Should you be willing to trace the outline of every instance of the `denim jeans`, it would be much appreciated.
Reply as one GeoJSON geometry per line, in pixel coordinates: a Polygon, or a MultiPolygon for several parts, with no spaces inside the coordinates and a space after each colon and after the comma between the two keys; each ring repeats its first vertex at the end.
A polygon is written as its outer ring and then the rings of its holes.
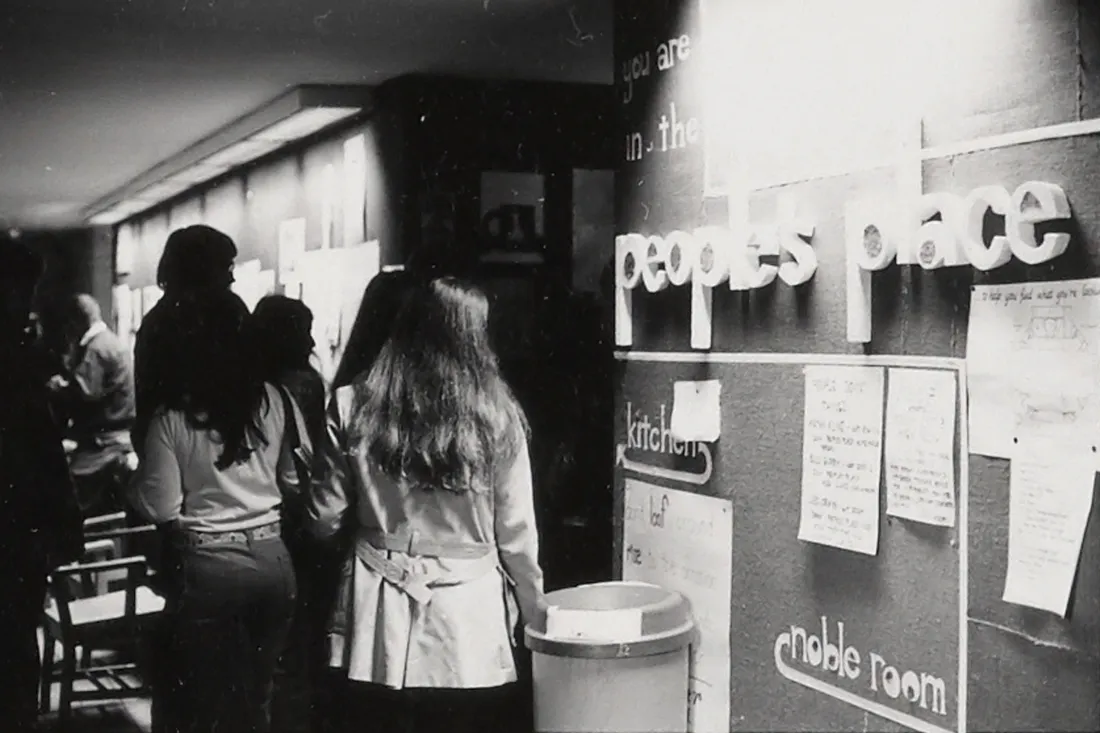
{"type": "Polygon", "coordinates": [[[159,707],[169,733],[208,733],[222,731],[265,733],[271,729],[270,714],[273,680],[279,655],[283,650],[295,609],[297,591],[294,571],[287,548],[279,537],[243,542],[173,548],[166,636],[167,648],[162,680],[168,685],[159,707]]]}

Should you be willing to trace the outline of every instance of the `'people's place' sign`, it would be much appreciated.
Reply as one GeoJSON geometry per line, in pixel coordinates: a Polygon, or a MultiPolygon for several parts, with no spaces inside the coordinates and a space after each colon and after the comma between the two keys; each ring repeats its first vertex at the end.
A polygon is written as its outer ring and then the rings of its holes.
{"type": "MultiPolygon", "coordinates": [[[[1066,252],[1070,239],[1069,233],[1049,231],[1038,237],[1036,225],[1072,217],[1066,194],[1057,184],[1029,180],[1010,192],[1002,186],[990,185],[976,188],[964,196],[950,193],[930,193],[919,197],[914,211],[902,212],[891,199],[861,199],[848,203],[845,212],[845,246],[847,266],[847,335],[849,342],[864,343],[871,339],[871,272],[895,265],[917,265],[928,270],[969,265],[981,271],[995,270],[1015,258],[1030,265],[1045,263],[1066,252]],[[987,242],[983,230],[988,212],[1004,218],[1004,231],[987,242]]],[[[782,206],[774,223],[737,226],[704,226],[689,231],[675,230],[662,234],[629,233],[617,236],[615,258],[616,314],[616,345],[633,345],[632,293],[640,287],[651,293],[683,285],[691,288],[691,347],[710,348],[712,335],[711,298],[714,287],[738,291],[768,287],[778,280],[786,287],[800,287],[813,277],[819,264],[813,244],[815,223],[798,215],[797,205],[782,206]]]]}

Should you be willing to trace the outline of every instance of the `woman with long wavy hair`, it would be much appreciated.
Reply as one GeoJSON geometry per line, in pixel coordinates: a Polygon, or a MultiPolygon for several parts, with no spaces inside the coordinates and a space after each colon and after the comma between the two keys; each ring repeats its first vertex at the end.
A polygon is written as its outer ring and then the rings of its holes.
{"type": "Polygon", "coordinates": [[[160,692],[163,718],[171,731],[269,731],[273,675],[295,609],[296,581],[291,561],[280,533],[280,514],[284,494],[292,495],[298,483],[288,426],[299,431],[302,444],[309,450],[301,414],[291,397],[260,377],[244,330],[246,310],[237,295],[227,290],[183,302],[163,316],[187,358],[162,381],[145,437],[144,454],[130,493],[135,508],[147,519],[167,528],[168,649],[162,649],[159,662],[168,666],[160,692]]]}
{"type": "Polygon", "coordinates": [[[330,634],[330,664],[343,670],[348,680],[344,710],[352,730],[368,721],[380,731],[501,731],[514,723],[517,672],[514,647],[521,620],[530,620],[541,602],[543,588],[534,515],[526,417],[501,375],[488,336],[488,301],[479,290],[450,278],[438,278],[411,288],[388,338],[369,370],[335,393],[329,408],[328,433],[308,509],[318,535],[333,536],[348,516],[354,526],[353,549],[349,551],[330,634]]]}

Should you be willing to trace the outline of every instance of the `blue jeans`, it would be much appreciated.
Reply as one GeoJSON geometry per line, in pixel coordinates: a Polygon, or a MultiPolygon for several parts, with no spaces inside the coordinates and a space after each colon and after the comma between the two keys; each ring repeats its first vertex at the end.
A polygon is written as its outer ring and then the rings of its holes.
{"type": "Polygon", "coordinates": [[[208,545],[174,547],[170,564],[169,598],[163,680],[167,687],[161,700],[162,719],[169,733],[204,733],[222,731],[266,733],[271,727],[271,702],[274,674],[294,615],[297,593],[296,580],[289,553],[280,537],[208,545]]]}

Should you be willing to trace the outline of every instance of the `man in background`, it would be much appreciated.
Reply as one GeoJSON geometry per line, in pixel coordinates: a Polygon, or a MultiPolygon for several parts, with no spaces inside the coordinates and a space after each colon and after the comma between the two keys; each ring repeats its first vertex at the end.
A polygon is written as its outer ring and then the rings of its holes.
{"type": "Polygon", "coordinates": [[[82,519],[62,445],[62,439],[49,408],[45,386],[47,374],[37,371],[30,350],[29,314],[37,282],[44,269],[40,258],[20,244],[0,242],[0,406],[0,538],[0,691],[0,718],[3,730],[18,733],[35,730],[39,671],[37,628],[42,612],[48,573],[60,565],[78,560],[83,552],[82,519]]]}
{"type": "Polygon", "coordinates": [[[51,378],[48,384],[69,419],[68,437],[76,444],[70,455],[70,469],[76,483],[79,502],[84,516],[88,517],[122,510],[124,506],[120,491],[134,467],[131,460],[133,453],[130,431],[135,417],[134,381],[131,361],[127,348],[103,321],[99,304],[91,295],[78,294],[67,299],[61,309],[61,326],[66,346],[66,371],[51,378]]]}

